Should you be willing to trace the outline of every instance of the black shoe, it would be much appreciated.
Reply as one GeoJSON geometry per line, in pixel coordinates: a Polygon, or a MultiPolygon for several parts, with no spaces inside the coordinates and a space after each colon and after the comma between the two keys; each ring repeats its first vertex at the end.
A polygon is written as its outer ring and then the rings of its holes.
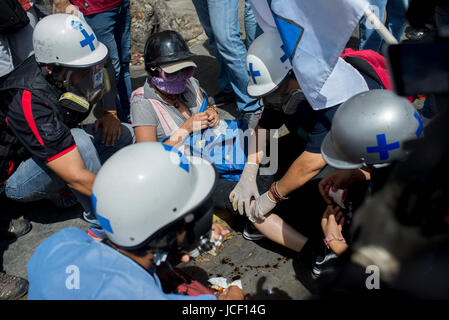
{"type": "Polygon", "coordinates": [[[28,289],[28,281],[25,279],[7,274],[2,272],[0,275],[0,300],[16,300],[22,297],[27,293],[28,289]]]}
{"type": "Polygon", "coordinates": [[[31,229],[31,223],[27,220],[23,218],[18,218],[20,219],[12,219],[9,225],[8,232],[12,234],[17,238],[22,236],[28,233],[31,229]]]}
{"type": "Polygon", "coordinates": [[[324,254],[320,255],[317,256],[312,270],[312,276],[315,280],[321,276],[323,269],[327,268],[333,265],[338,256],[329,249],[325,248],[324,254]]]}
{"type": "Polygon", "coordinates": [[[405,32],[405,37],[406,35],[407,39],[416,41],[419,40],[423,40],[431,31],[429,28],[425,27],[421,28],[412,28],[409,30],[405,32]]]}
{"type": "Polygon", "coordinates": [[[265,238],[265,234],[264,236],[252,223],[248,222],[244,227],[243,236],[246,240],[255,241],[265,238]]]}
{"type": "Polygon", "coordinates": [[[27,220],[23,218],[19,218],[17,219],[13,219],[9,221],[1,221],[1,238],[10,239],[16,239],[28,233],[31,229],[31,223],[27,220]]]}
{"type": "Polygon", "coordinates": [[[227,93],[223,91],[220,91],[220,92],[211,98],[210,101],[213,104],[217,106],[218,105],[223,105],[235,103],[236,99],[235,93],[231,92],[232,93],[227,93]]]}

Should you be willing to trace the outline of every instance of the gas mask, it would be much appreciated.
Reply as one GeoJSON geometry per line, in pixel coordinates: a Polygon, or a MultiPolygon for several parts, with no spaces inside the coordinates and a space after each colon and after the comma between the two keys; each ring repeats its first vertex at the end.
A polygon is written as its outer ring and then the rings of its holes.
{"type": "Polygon", "coordinates": [[[85,68],[68,68],[63,82],[63,86],[66,91],[60,98],[59,101],[62,107],[78,112],[85,113],[90,111],[90,107],[96,104],[110,88],[109,78],[103,62],[99,63],[100,64],[85,68]]]}
{"type": "Polygon", "coordinates": [[[289,93],[279,94],[273,93],[267,96],[262,98],[265,107],[274,109],[275,110],[280,111],[288,115],[291,115],[295,113],[300,103],[306,100],[304,93],[299,89],[295,89],[289,93]]]}
{"type": "Polygon", "coordinates": [[[212,225],[213,213],[213,199],[210,197],[203,201],[200,205],[184,216],[161,229],[155,234],[149,238],[144,246],[147,251],[155,254],[155,264],[165,261],[167,255],[183,252],[194,254],[195,250],[203,252],[206,245],[210,246],[210,241],[213,245],[214,240],[210,235],[212,225]]]}

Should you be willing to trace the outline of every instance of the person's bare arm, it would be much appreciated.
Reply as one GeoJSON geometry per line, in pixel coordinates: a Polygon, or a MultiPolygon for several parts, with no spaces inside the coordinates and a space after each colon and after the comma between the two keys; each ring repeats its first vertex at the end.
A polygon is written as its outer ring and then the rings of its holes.
{"type": "MultiPolygon", "coordinates": [[[[136,143],[143,142],[157,142],[157,130],[155,126],[139,126],[134,128],[136,139],[136,143]]],[[[183,142],[185,138],[189,135],[189,132],[180,128],[167,140],[163,143],[172,146],[177,146],[178,144],[183,142]]]]}
{"type": "Polygon", "coordinates": [[[66,154],[48,163],[46,165],[68,184],[69,187],[85,195],[90,197],[94,180],[95,180],[95,174],[91,172],[87,169],[81,156],[77,148],[75,148],[66,154]]]}
{"type": "Polygon", "coordinates": [[[136,139],[136,143],[143,142],[153,142],[157,141],[156,134],[156,127],[154,126],[137,126],[139,127],[134,127],[134,130],[136,139]]]}
{"type": "Polygon", "coordinates": [[[320,153],[313,153],[304,151],[293,163],[290,167],[286,173],[277,184],[277,189],[281,195],[285,197],[291,192],[301,187],[319,173],[326,164],[320,153]]]}

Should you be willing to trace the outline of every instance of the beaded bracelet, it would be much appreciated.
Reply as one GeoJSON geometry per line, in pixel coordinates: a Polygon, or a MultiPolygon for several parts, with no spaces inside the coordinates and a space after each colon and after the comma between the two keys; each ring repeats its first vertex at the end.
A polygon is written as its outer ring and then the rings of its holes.
{"type": "Polygon", "coordinates": [[[270,191],[273,196],[277,202],[288,199],[288,197],[284,197],[281,195],[280,194],[277,189],[277,182],[273,182],[270,188],[270,191]]]}
{"type": "Polygon", "coordinates": [[[330,249],[329,245],[331,241],[335,240],[340,241],[346,243],[345,239],[343,238],[333,238],[325,237],[323,240],[327,248],[330,249]]]}

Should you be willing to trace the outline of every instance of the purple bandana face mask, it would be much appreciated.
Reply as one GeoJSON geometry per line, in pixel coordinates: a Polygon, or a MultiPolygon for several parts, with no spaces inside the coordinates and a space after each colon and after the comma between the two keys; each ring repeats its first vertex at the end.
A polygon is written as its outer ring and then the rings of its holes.
{"type": "Polygon", "coordinates": [[[169,94],[179,94],[185,91],[187,81],[193,74],[195,69],[193,67],[189,67],[181,70],[177,72],[171,73],[166,73],[160,68],[160,77],[154,77],[156,76],[151,77],[151,81],[155,87],[156,87],[160,90],[169,94]]]}

